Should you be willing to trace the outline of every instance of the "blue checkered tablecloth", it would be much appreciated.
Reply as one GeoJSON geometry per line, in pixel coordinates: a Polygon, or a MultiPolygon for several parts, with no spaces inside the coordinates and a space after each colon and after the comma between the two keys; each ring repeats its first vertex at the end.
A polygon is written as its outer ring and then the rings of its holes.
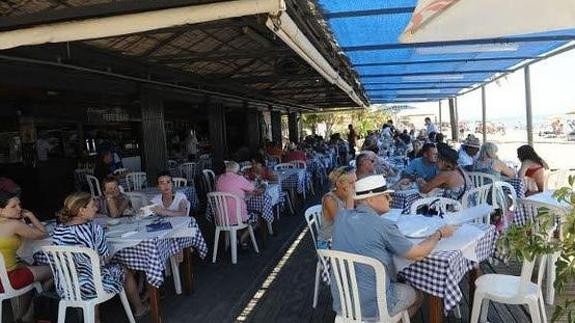
{"type": "MultiPolygon", "coordinates": [[[[472,269],[477,263],[465,258],[460,250],[451,250],[449,251],[443,251],[433,252],[425,258],[410,265],[399,272],[398,276],[414,287],[427,293],[443,299],[445,313],[455,307],[461,300],[463,295],[459,287],[460,282],[468,271],[472,269]]],[[[478,241],[475,251],[477,260],[481,262],[491,257],[495,251],[497,235],[495,226],[483,224],[473,224],[485,231],[485,235],[478,241]]]]}
{"type": "MultiPolygon", "coordinates": [[[[176,188],[175,190],[184,194],[190,203],[191,205],[190,210],[193,211],[199,209],[200,203],[194,186],[186,186],[184,187],[176,188]]],[[[134,192],[142,193],[146,195],[149,201],[156,195],[160,194],[158,189],[155,187],[150,187],[142,190],[136,191],[134,192]]]]}
{"type": "Polygon", "coordinates": [[[518,198],[525,198],[526,190],[527,186],[526,188],[525,180],[522,178],[517,178],[519,177],[514,178],[502,177],[502,181],[506,182],[512,185],[514,188],[518,198]]]}
{"type": "MultiPolygon", "coordinates": [[[[164,281],[164,274],[165,266],[170,257],[186,248],[193,247],[201,258],[204,259],[208,252],[208,247],[198,226],[194,218],[191,216],[189,227],[195,228],[195,235],[191,237],[173,238],[156,238],[144,240],[134,246],[124,248],[116,252],[111,261],[125,265],[127,268],[139,271],[143,271],[146,275],[146,281],[155,287],[160,287],[164,281]]],[[[48,261],[46,255],[42,252],[38,252],[34,254],[34,261],[38,264],[46,264],[48,261]]]]}
{"type": "Polygon", "coordinates": [[[398,209],[402,209],[404,213],[409,213],[411,206],[416,200],[421,198],[421,196],[417,190],[407,190],[403,191],[396,191],[390,194],[392,197],[391,208],[398,209]]]}
{"type": "Polygon", "coordinates": [[[292,189],[296,190],[300,194],[304,192],[306,184],[306,169],[293,169],[286,169],[277,171],[278,177],[283,189],[288,189],[288,190],[292,189]]]}

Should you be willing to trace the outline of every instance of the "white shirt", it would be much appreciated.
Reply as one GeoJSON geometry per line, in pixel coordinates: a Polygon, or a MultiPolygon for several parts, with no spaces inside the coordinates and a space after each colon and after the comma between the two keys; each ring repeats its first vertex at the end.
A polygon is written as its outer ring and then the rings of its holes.
{"type": "Polygon", "coordinates": [[[426,125],[426,130],[428,135],[432,132],[439,133],[437,126],[433,123],[430,123],[426,125]]]}
{"type": "MultiPolygon", "coordinates": [[[[171,204],[166,209],[170,211],[179,211],[179,207],[181,202],[184,200],[186,201],[188,210],[188,214],[189,214],[190,204],[185,194],[181,192],[175,192],[174,197],[171,204]]],[[[158,194],[151,200],[152,204],[157,205],[164,207],[161,194],[158,194]]]]}
{"type": "Polygon", "coordinates": [[[458,164],[463,167],[470,166],[474,164],[474,158],[468,155],[464,149],[462,147],[459,151],[459,155],[458,164]]]}

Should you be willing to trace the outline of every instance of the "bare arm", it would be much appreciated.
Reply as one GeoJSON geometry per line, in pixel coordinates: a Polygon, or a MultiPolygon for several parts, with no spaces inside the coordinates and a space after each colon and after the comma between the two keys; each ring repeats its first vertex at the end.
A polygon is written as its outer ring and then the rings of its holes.
{"type": "Polygon", "coordinates": [[[411,248],[403,257],[407,259],[416,261],[425,258],[434,248],[438,241],[443,238],[448,237],[452,235],[456,227],[449,225],[447,225],[438,230],[432,235],[423,241],[416,245],[411,248]]]}
{"type": "Polygon", "coordinates": [[[494,165],[494,170],[499,172],[505,176],[508,177],[514,177],[515,175],[515,173],[513,169],[509,167],[504,163],[498,160],[497,160],[494,165]]]}
{"type": "Polygon", "coordinates": [[[109,212],[109,216],[115,218],[121,216],[122,212],[120,210],[120,206],[117,202],[116,198],[112,196],[106,196],[105,199],[109,212]]]}
{"type": "Polygon", "coordinates": [[[23,222],[19,221],[14,222],[15,227],[14,228],[14,232],[18,235],[26,239],[35,240],[46,238],[48,236],[47,231],[44,226],[36,217],[32,212],[24,210],[22,213],[23,217],[28,218],[31,222],[31,226],[23,222]]]}
{"type": "Polygon", "coordinates": [[[534,179],[537,185],[539,193],[544,191],[545,177],[545,169],[543,168],[538,169],[533,175],[533,179],[534,179]]]}
{"type": "Polygon", "coordinates": [[[186,200],[182,200],[179,204],[178,206],[178,210],[174,211],[161,207],[156,207],[151,209],[155,212],[155,213],[164,216],[187,216],[187,208],[189,203],[190,202],[186,200]]]}
{"type": "Polygon", "coordinates": [[[434,177],[430,180],[424,183],[420,186],[420,192],[424,193],[428,193],[435,188],[439,187],[447,182],[447,176],[445,176],[445,173],[441,173],[434,177]]]}
{"type": "Polygon", "coordinates": [[[323,214],[325,218],[333,221],[337,212],[337,206],[336,202],[333,197],[329,196],[325,196],[323,200],[323,214]]]}

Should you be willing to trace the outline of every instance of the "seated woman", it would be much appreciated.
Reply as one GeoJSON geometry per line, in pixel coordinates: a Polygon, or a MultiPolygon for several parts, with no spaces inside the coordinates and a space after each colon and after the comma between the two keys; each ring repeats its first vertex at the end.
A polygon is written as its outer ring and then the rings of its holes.
{"type": "MultiPolygon", "coordinates": [[[[40,222],[32,212],[22,209],[19,198],[15,193],[2,190],[0,190],[0,252],[3,257],[8,275],[9,282],[13,288],[18,289],[22,288],[36,281],[45,281],[51,278],[51,269],[47,266],[30,266],[19,259],[16,253],[22,243],[22,239],[40,240],[48,236],[46,229],[40,222]],[[26,218],[32,225],[25,224],[26,218]]],[[[30,298],[26,297],[23,301],[23,308],[28,308],[28,312],[21,318],[25,321],[31,321],[33,313],[32,307],[30,305],[30,298]]],[[[2,281],[0,284],[0,293],[5,292],[2,283],[7,283],[2,281]]]]}
{"type": "MultiPolygon", "coordinates": [[[[80,246],[93,249],[99,254],[101,261],[101,268],[102,284],[105,291],[111,293],[118,293],[123,285],[129,301],[133,307],[135,317],[141,317],[149,310],[143,305],[138,293],[136,281],[132,272],[115,263],[110,262],[110,250],[107,243],[103,228],[92,221],[98,210],[94,200],[89,193],[82,192],[71,193],[65,200],[63,208],[58,214],[60,224],[56,226],[52,237],[54,245],[71,246],[80,246]]],[[[92,267],[84,265],[89,262],[87,258],[84,262],[78,262],[76,268],[80,285],[80,291],[83,298],[95,298],[95,288],[92,277],[92,267]]],[[[56,288],[59,295],[64,295],[64,288],[57,283],[56,288]]],[[[98,306],[96,307],[95,316],[95,321],[100,323],[98,306]]]]}
{"type": "Polygon", "coordinates": [[[258,179],[268,181],[277,181],[277,174],[270,169],[265,167],[265,157],[261,154],[255,154],[251,159],[252,167],[244,173],[244,177],[252,181],[258,179]]]}
{"type": "Polygon", "coordinates": [[[151,209],[155,214],[165,216],[189,216],[190,203],[184,193],[180,192],[174,192],[173,187],[172,178],[168,170],[158,173],[156,181],[160,194],[157,195],[150,201],[156,206],[151,209]]]}
{"type": "Polygon", "coordinates": [[[477,160],[473,163],[472,170],[492,175],[499,179],[501,178],[501,175],[509,177],[514,177],[515,173],[513,169],[509,167],[497,157],[498,148],[495,144],[490,142],[487,142],[482,145],[477,160]]]}
{"type": "Polygon", "coordinates": [[[521,166],[518,173],[518,176],[526,179],[527,189],[526,195],[533,194],[539,192],[543,192],[545,181],[545,170],[549,168],[548,164],[539,156],[531,146],[527,145],[523,145],[517,149],[518,158],[521,162],[521,166]]]}
{"type": "Polygon", "coordinates": [[[128,197],[124,194],[120,192],[117,178],[110,176],[112,177],[106,177],[102,182],[103,191],[104,195],[97,198],[96,201],[100,214],[115,218],[117,217],[121,217],[124,213],[130,206],[130,201],[128,197]]]}
{"type": "Polygon", "coordinates": [[[444,192],[443,197],[450,198],[456,200],[460,200],[466,191],[472,188],[473,186],[471,181],[465,172],[458,164],[459,155],[456,151],[445,144],[438,144],[438,154],[437,165],[440,173],[428,181],[418,178],[417,182],[422,193],[428,193],[436,188],[443,188],[444,192]]]}
{"type": "Polygon", "coordinates": [[[354,205],[354,187],[356,180],[356,175],[352,166],[342,166],[332,171],[329,175],[330,182],[333,187],[331,190],[322,197],[322,218],[318,236],[317,247],[321,249],[327,249],[332,238],[333,228],[336,215],[339,211],[346,209],[353,209],[354,205]]]}

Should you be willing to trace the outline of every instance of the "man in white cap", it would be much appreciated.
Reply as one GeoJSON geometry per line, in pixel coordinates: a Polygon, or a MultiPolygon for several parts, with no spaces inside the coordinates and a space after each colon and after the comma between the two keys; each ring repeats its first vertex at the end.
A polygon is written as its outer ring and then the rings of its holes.
{"type": "MultiPolygon", "coordinates": [[[[412,260],[420,260],[427,256],[442,238],[451,236],[454,230],[454,226],[445,226],[440,229],[420,243],[415,244],[402,235],[394,222],[386,219],[385,214],[389,211],[391,197],[384,177],[380,175],[372,175],[356,181],[355,186],[356,209],[352,210],[341,210],[335,218],[332,249],[357,254],[374,258],[378,260],[384,265],[387,289],[386,293],[388,312],[392,316],[408,308],[411,316],[417,311],[422,299],[421,294],[409,285],[397,282],[397,275],[393,261],[393,255],[412,260]]],[[[357,268],[356,272],[361,302],[361,306],[364,320],[378,318],[375,277],[374,271],[364,268],[357,268]]],[[[333,307],[336,312],[340,312],[341,308],[336,284],[331,284],[331,289],[334,302],[333,307]]]]}

